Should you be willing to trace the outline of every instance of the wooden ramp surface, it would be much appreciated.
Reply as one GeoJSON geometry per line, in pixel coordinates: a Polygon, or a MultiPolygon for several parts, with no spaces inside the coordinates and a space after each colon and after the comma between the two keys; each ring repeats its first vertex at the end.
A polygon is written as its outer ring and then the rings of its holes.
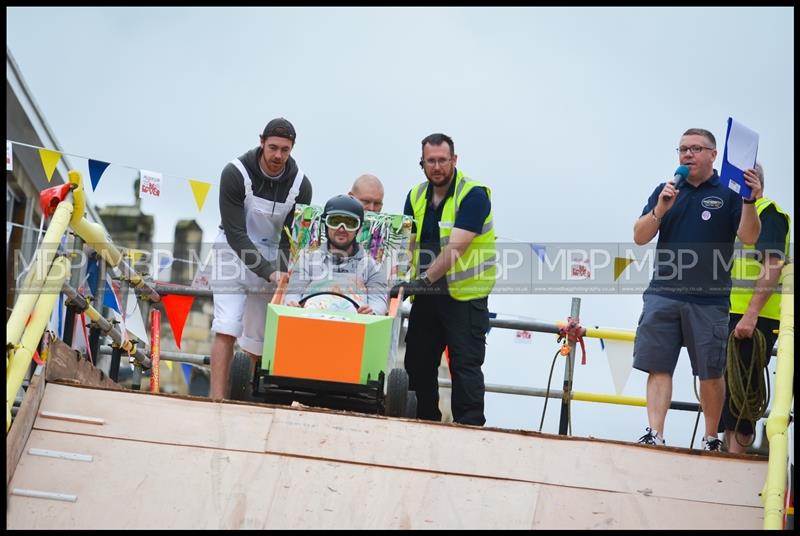
{"type": "Polygon", "coordinates": [[[333,412],[182,398],[47,383],[39,412],[8,488],[7,528],[438,528],[762,528],[763,513],[758,494],[765,482],[767,465],[765,459],[712,454],[673,448],[654,448],[619,442],[479,428],[333,412]],[[13,495],[14,488],[75,495],[75,502],[13,495]],[[30,448],[92,455],[91,462],[31,455],[30,448]],[[103,425],[43,417],[41,412],[55,412],[104,419],[103,425]]]}

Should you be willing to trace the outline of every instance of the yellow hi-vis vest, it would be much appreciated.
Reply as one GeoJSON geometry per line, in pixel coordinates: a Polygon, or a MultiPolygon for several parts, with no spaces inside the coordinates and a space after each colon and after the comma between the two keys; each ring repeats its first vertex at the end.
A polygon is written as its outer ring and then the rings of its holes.
{"type": "MultiPolygon", "coordinates": [[[[744,314],[747,310],[755,288],[755,283],[762,275],[763,265],[757,258],[754,245],[743,245],[743,251],[734,260],[731,273],[732,283],[730,313],[744,314]]],[[[781,276],[778,286],[763,307],[758,316],[779,321],[780,317],[781,286],[783,278],[781,276]]],[[[778,213],[786,218],[790,230],[791,226],[790,216],[772,200],[762,197],[756,201],[755,207],[759,216],[770,205],[774,206],[778,213]]],[[[784,254],[788,260],[790,232],[787,230],[784,242],[784,254]]]]}
{"type": "MultiPolygon", "coordinates": [[[[492,291],[497,276],[495,238],[491,208],[489,213],[484,221],[481,233],[475,236],[466,250],[445,275],[450,296],[455,300],[464,301],[486,297],[492,291]]],[[[464,176],[460,170],[456,172],[454,194],[446,198],[439,224],[440,234],[440,245],[442,249],[448,244],[461,202],[470,190],[475,187],[484,187],[491,200],[491,192],[489,188],[464,176]]],[[[416,239],[413,263],[415,274],[419,265],[420,238],[426,212],[428,181],[414,187],[410,193],[410,198],[416,225],[416,239]]]]}

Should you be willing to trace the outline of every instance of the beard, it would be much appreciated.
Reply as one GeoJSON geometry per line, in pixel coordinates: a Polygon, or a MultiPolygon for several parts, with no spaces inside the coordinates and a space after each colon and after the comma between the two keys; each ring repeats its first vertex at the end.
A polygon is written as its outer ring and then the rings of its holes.
{"type": "Polygon", "coordinates": [[[447,185],[451,179],[453,175],[452,169],[447,172],[445,172],[438,174],[432,174],[426,173],[426,177],[431,184],[436,187],[439,187],[447,185]]]}

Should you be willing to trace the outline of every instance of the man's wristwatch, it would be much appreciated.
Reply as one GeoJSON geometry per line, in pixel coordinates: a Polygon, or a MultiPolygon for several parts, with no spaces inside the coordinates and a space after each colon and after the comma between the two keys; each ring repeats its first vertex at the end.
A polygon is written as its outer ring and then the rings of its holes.
{"type": "Polygon", "coordinates": [[[756,203],[756,199],[755,198],[751,200],[747,199],[743,199],[743,203],[746,204],[754,204],[756,203]]]}
{"type": "Polygon", "coordinates": [[[424,282],[426,286],[431,286],[432,282],[428,276],[427,272],[423,272],[420,276],[420,280],[424,282]]]}

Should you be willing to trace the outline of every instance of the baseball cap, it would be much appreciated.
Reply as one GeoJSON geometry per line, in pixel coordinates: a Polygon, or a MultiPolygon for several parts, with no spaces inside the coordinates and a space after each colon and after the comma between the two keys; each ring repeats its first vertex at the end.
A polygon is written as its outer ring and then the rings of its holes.
{"type": "Polygon", "coordinates": [[[262,138],[266,138],[270,136],[274,136],[283,137],[295,142],[296,134],[294,127],[289,121],[284,118],[275,118],[268,122],[262,134],[262,138]]]}

